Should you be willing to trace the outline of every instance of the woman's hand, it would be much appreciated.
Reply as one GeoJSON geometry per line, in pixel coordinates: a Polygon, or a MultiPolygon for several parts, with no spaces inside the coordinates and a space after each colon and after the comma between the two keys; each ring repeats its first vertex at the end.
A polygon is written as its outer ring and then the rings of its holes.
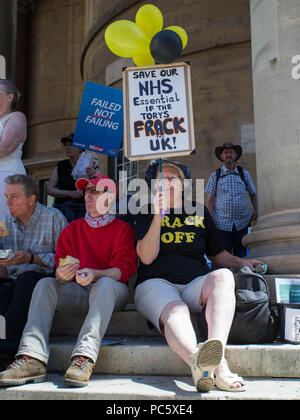
{"type": "Polygon", "coordinates": [[[95,175],[97,174],[97,170],[93,168],[89,167],[87,167],[86,170],[86,174],[88,178],[90,178],[95,175]]]}
{"type": "Polygon", "coordinates": [[[75,191],[69,191],[69,197],[75,199],[81,199],[83,197],[84,193],[83,191],[73,190],[75,191]]]}
{"type": "Polygon", "coordinates": [[[159,191],[155,196],[153,200],[154,212],[155,215],[160,215],[161,211],[162,210],[166,211],[168,207],[168,206],[165,194],[164,193],[159,191]]]}
{"type": "Polygon", "coordinates": [[[241,268],[245,266],[249,267],[253,272],[255,268],[255,267],[259,265],[263,265],[264,263],[262,261],[258,261],[258,260],[243,258],[241,264],[241,268]]]}
{"type": "Polygon", "coordinates": [[[223,267],[230,268],[237,271],[238,270],[245,266],[249,267],[253,272],[255,268],[255,267],[260,264],[265,264],[261,261],[253,259],[241,258],[234,256],[227,251],[225,250],[224,250],[214,256],[208,256],[209,259],[216,265],[220,267],[223,267]]]}

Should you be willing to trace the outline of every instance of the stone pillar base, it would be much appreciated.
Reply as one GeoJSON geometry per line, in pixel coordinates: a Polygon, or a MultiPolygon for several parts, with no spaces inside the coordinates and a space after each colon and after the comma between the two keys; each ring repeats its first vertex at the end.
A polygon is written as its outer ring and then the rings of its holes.
{"type": "Polygon", "coordinates": [[[293,210],[287,210],[270,214],[260,217],[256,226],[251,230],[250,234],[246,235],[243,240],[243,244],[250,250],[250,258],[260,259],[269,266],[269,274],[296,274],[300,273],[300,209],[293,210]]]}

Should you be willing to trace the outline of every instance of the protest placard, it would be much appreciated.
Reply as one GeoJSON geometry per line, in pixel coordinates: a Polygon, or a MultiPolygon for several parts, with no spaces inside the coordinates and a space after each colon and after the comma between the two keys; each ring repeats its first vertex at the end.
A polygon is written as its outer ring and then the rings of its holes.
{"type": "Polygon", "coordinates": [[[126,68],[123,75],[124,111],[124,142],[125,156],[130,160],[150,159],[160,157],[172,157],[191,154],[195,148],[193,113],[191,87],[190,65],[184,63],[174,63],[176,64],[126,68]]]}
{"type": "Polygon", "coordinates": [[[86,82],[74,137],[73,146],[89,151],[108,155],[116,158],[118,155],[123,136],[123,96],[121,90],[105,86],[91,82],[86,82]]]}

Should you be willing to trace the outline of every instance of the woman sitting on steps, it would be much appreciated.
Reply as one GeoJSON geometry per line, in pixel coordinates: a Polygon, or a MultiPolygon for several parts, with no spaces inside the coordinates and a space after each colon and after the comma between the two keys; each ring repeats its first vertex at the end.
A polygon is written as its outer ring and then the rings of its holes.
{"type": "MultiPolygon", "coordinates": [[[[234,256],[225,251],[220,237],[208,210],[204,207],[204,217],[186,213],[182,198],[185,178],[190,178],[189,167],[165,160],[162,168],[162,191],[158,191],[154,199],[154,215],[149,208],[147,214],[138,214],[136,222],[136,231],[137,251],[140,261],[135,299],[137,310],[149,320],[165,337],[171,349],[177,354],[190,366],[195,385],[199,392],[206,392],[212,389],[215,383],[219,389],[227,391],[244,391],[246,387],[244,380],[230,371],[225,358],[225,349],[235,310],[234,278],[232,272],[226,268],[238,270],[244,265],[253,269],[260,261],[242,259],[234,256]],[[190,312],[199,313],[205,305],[208,328],[208,341],[197,346],[196,335],[190,319],[190,312]],[[205,262],[204,254],[208,255],[214,264],[225,268],[210,272],[205,262]],[[162,220],[161,211],[166,211],[167,215],[162,220]]],[[[149,186],[153,178],[158,185],[158,161],[153,161],[146,173],[146,180],[149,186]]]]}

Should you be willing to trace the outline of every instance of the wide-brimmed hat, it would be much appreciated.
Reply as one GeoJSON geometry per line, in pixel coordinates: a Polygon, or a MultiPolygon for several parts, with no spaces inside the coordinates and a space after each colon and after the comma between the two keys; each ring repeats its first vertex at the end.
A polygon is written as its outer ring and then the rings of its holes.
{"type": "Polygon", "coordinates": [[[70,134],[61,138],[61,143],[63,143],[63,144],[67,142],[69,142],[73,143],[74,135],[74,133],[70,133],[70,134]]]}
{"type": "MultiPolygon", "coordinates": [[[[160,159],[156,159],[151,162],[146,171],[145,175],[145,179],[149,187],[151,188],[151,180],[157,178],[157,174],[159,169],[160,161],[160,159]]],[[[170,161],[165,159],[161,159],[162,163],[162,165],[169,164],[173,165],[179,168],[183,173],[185,178],[187,179],[191,179],[191,175],[190,170],[187,166],[174,161],[170,161]]]]}
{"type": "Polygon", "coordinates": [[[241,156],[243,152],[242,147],[238,145],[234,145],[230,142],[227,142],[220,146],[215,149],[215,154],[218,159],[223,162],[222,158],[221,160],[221,155],[224,150],[227,149],[233,149],[237,153],[237,157],[236,160],[238,160],[241,156]]]}

